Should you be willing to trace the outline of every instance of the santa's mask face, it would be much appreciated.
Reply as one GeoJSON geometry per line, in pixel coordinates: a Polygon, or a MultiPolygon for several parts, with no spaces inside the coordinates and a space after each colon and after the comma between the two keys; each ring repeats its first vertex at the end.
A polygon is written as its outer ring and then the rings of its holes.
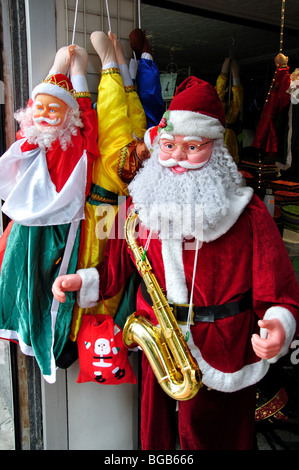
{"type": "Polygon", "coordinates": [[[33,117],[35,124],[49,128],[49,126],[57,127],[63,125],[68,106],[65,102],[53,96],[44,94],[37,95],[34,103],[34,107],[35,111],[33,117]]]}
{"type": "Polygon", "coordinates": [[[208,162],[211,156],[213,144],[213,140],[204,137],[180,136],[176,135],[176,136],[164,134],[160,141],[160,146],[159,161],[161,165],[170,168],[175,173],[181,174],[187,171],[201,168],[208,162]]]}

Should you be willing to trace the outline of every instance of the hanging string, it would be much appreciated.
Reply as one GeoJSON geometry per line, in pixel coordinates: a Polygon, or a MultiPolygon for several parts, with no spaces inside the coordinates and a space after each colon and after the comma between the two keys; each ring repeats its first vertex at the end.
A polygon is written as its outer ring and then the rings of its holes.
{"type": "Polygon", "coordinates": [[[152,235],[152,229],[151,229],[146,243],[143,253],[142,257],[142,261],[144,261],[146,256],[146,253],[148,249],[152,235]]]}
{"type": "MultiPolygon", "coordinates": [[[[140,0],[138,0],[137,4],[138,14],[138,28],[141,29],[141,22],[140,5],[140,0]]],[[[134,50],[133,49],[133,54],[134,60],[136,63],[137,59],[136,54],[134,50]]]]}
{"type": "Polygon", "coordinates": [[[73,31],[72,40],[71,44],[75,44],[75,40],[76,26],[77,19],[78,7],[78,1],[80,0],[76,0],[75,15],[74,20],[73,31]]]}
{"type": "MultiPolygon", "coordinates": [[[[78,6],[79,0],[76,0],[75,13],[74,18],[73,29],[71,45],[74,45],[75,43],[76,26],[77,20],[78,6]]],[[[70,71],[69,68],[66,74],[69,79],[70,77],[70,71]]]]}
{"type": "Polygon", "coordinates": [[[112,33],[111,25],[110,16],[109,9],[108,0],[106,0],[106,9],[107,13],[108,25],[108,31],[111,31],[112,33]]]}
{"type": "MultiPolygon", "coordinates": [[[[279,53],[281,53],[283,48],[283,36],[284,32],[285,12],[285,1],[287,0],[282,0],[281,9],[280,31],[279,51],[279,53]]],[[[268,92],[267,97],[265,101],[265,105],[266,105],[269,99],[271,93],[273,89],[275,82],[277,73],[277,69],[276,68],[272,82],[270,88],[268,92]]]]}
{"type": "Polygon", "coordinates": [[[138,26],[140,30],[141,28],[141,11],[140,0],[138,0],[138,26]]]}
{"type": "Polygon", "coordinates": [[[285,0],[282,0],[281,13],[281,21],[280,38],[280,42],[279,51],[281,54],[283,47],[283,34],[285,18],[285,0]]]}
{"type": "Polygon", "coordinates": [[[195,278],[197,265],[199,246],[199,239],[197,239],[196,242],[195,256],[193,270],[192,286],[190,298],[189,302],[189,306],[187,320],[187,329],[185,337],[186,342],[188,341],[190,334],[191,315],[193,307],[193,295],[195,282],[195,278]]]}
{"type": "Polygon", "coordinates": [[[228,88],[229,92],[228,99],[228,109],[230,109],[231,102],[232,98],[232,80],[233,82],[232,75],[232,69],[231,62],[234,57],[235,39],[235,34],[231,35],[231,46],[229,52],[230,63],[229,68],[229,73],[228,88]]]}

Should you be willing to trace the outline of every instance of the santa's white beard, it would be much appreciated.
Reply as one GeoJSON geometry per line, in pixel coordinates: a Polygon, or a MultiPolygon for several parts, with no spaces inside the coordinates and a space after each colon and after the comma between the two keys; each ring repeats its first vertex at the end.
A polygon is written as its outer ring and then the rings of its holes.
{"type": "Polygon", "coordinates": [[[241,174],[237,171],[237,167],[225,146],[221,138],[214,142],[211,158],[205,166],[197,170],[190,170],[180,174],[175,174],[168,168],[163,167],[158,161],[158,157],[160,150],[159,146],[155,145],[150,157],[128,187],[140,220],[146,228],[159,235],[160,239],[167,238],[181,239],[188,237],[193,237],[203,240],[202,235],[203,231],[217,226],[226,216],[230,207],[230,196],[244,185],[241,174]]]}
{"type": "Polygon", "coordinates": [[[68,110],[62,126],[45,127],[38,124],[34,123],[33,119],[34,109],[29,106],[27,108],[19,110],[15,114],[15,118],[19,123],[21,129],[25,137],[31,145],[32,144],[37,145],[44,149],[50,149],[55,141],[59,139],[62,150],[65,150],[69,144],[73,135],[76,135],[78,131],[78,127],[83,127],[83,124],[80,118],[80,112],[72,109],[68,110]]]}

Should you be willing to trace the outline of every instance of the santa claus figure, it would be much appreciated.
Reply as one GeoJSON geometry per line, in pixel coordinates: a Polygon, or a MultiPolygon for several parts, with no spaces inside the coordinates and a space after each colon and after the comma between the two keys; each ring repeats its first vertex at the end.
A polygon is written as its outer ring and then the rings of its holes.
{"type": "Polygon", "coordinates": [[[53,298],[51,291],[52,282],[59,273],[75,272],[80,231],[80,222],[83,218],[85,198],[89,191],[91,176],[91,164],[98,155],[96,114],[92,106],[85,76],[88,58],[86,51],[77,45],[61,48],[56,54],[54,63],[46,79],[35,87],[27,108],[16,112],[16,118],[20,125],[19,138],[0,159],[0,197],[4,202],[2,210],[11,220],[0,241],[0,337],[18,342],[24,354],[35,356],[44,377],[50,382],[55,381],[55,361],[61,351],[68,336],[74,299],[71,295],[62,310],[53,298]],[[70,80],[66,75],[70,70],[70,80]]]}
{"type": "Polygon", "coordinates": [[[289,58],[280,52],[275,58],[276,72],[258,124],[252,146],[257,149],[261,156],[268,156],[274,158],[276,166],[282,170],[282,177],[297,180],[299,166],[298,147],[298,69],[295,69],[291,75],[288,63],[289,58]]]}
{"type": "MultiPolygon", "coordinates": [[[[223,141],[225,118],[222,105],[213,86],[194,77],[189,77],[178,88],[172,103],[158,126],[147,131],[145,140],[151,150],[151,155],[129,186],[130,197],[126,204],[138,211],[139,225],[136,231],[137,243],[144,247],[159,284],[164,290],[177,318],[183,334],[189,333],[187,344],[203,375],[203,386],[192,399],[177,403],[162,390],[144,354],[142,362],[141,440],[143,450],[170,450],[176,448],[176,408],[178,404],[178,432],[181,450],[218,449],[253,449],[254,439],[255,385],[267,372],[271,363],[287,352],[296,332],[299,303],[298,285],[291,264],[279,233],[265,206],[249,188],[245,187],[240,174],[223,141]],[[189,303],[193,304],[193,314],[189,319],[189,303]]],[[[74,275],[58,277],[53,286],[53,292],[57,301],[64,302],[66,291],[78,291],[78,302],[90,306],[102,295],[109,298],[136,268],[135,260],[123,236],[108,240],[101,267],[77,271],[74,275]]],[[[137,309],[146,313],[153,323],[158,324],[142,282],[137,295],[137,309]]],[[[116,221],[120,228],[124,222],[120,217],[116,221]]],[[[117,226],[114,233],[121,233],[117,226]]]]}
{"type": "Polygon", "coordinates": [[[263,151],[268,155],[274,157],[278,157],[278,137],[276,124],[277,116],[286,108],[290,101],[290,96],[286,93],[290,85],[290,77],[287,57],[280,52],[275,58],[276,71],[274,85],[270,92],[263,109],[252,146],[263,151]]]}

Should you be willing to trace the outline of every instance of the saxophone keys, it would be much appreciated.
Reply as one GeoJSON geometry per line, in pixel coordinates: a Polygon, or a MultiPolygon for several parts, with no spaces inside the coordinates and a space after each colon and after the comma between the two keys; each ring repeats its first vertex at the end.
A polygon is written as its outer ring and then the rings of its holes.
{"type": "Polygon", "coordinates": [[[173,335],[173,330],[169,328],[166,328],[163,332],[163,334],[165,338],[166,339],[170,339],[173,335]]]}

